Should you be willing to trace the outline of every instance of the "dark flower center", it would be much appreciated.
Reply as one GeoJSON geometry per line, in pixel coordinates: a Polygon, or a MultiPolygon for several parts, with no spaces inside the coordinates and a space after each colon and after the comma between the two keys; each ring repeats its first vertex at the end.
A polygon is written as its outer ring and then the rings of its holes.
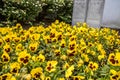
{"type": "Polygon", "coordinates": [[[35,51],[35,47],[30,47],[31,51],[35,51]]]}
{"type": "Polygon", "coordinates": [[[10,42],[10,38],[8,38],[4,41],[9,42],[10,42]]]}
{"type": "Polygon", "coordinates": [[[15,42],[19,42],[20,40],[19,39],[15,39],[15,42]]]}
{"type": "Polygon", "coordinates": [[[7,62],[8,60],[8,58],[5,58],[4,61],[7,62]]]}
{"type": "Polygon", "coordinates": [[[50,38],[54,38],[55,37],[55,33],[50,33],[50,38]]]}
{"type": "Polygon", "coordinates": [[[25,58],[20,58],[20,61],[23,61],[24,59],[25,58]]]}
{"type": "Polygon", "coordinates": [[[115,64],[115,60],[114,59],[110,59],[110,62],[112,62],[112,64],[115,64]]]}
{"type": "Polygon", "coordinates": [[[76,76],[75,80],[79,80],[76,76]]]}
{"type": "Polygon", "coordinates": [[[65,44],[62,44],[61,47],[64,48],[65,46],[65,44]]]}
{"type": "Polygon", "coordinates": [[[47,39],[47,43],[51,43],[51,39],[47,39]]]}
{"type": "Polygon", "coordinates": [[[50,71],[52,68],[50,65],[49,67],[46,68],[50,71]]]}
{"type": "Polygon", "coordinates": [[[0,42],[0,47],[2,44],[2,42],[0,42]]]}
{"type": "Polygon", "coordinates": [[[5,50],[7,53],[10,52],[10,48],[6,48],[5,50]]]}
{"type": "Polygon", "coordinates": [[[24,59],[23,63],[27,63],[28,61],[28,59],[24,59]]]}
{"type": "Polygon", "coordinates": [[[41,73],[40,75],[40,73],[35,73],[35,77],[38,78],[40,78],[41,73]]]}
{"type": "Polygon", "coordinates": [[[111,78],[116,79],[120,76],[116,75],[111,78]]]}
{"type": "Polygon", "coordinates": [[[17,73],[17,69],[15,68],[13,68],[12,72],[15,73],[17,73]]]}
{"type": "Polygon", "coordinates": [[[62,40],[62,35],[59,35],[58,40],[62,40]]]}
{"type": "Polygon", "coordinates": [[[7,76],[7,75],[3,76],[2,75],[2,80],[6,80],[7,76]]]}

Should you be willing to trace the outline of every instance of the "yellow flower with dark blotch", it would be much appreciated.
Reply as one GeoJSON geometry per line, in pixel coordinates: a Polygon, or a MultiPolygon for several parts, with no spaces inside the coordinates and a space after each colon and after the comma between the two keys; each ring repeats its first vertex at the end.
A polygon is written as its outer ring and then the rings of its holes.
{"type": "Polygon", "coordinates": [[[88,65],[88,68],[93,71],[96,71],[98,68],[98,64],[94,62],[90,61],[88,65]]]}
{"type": "Polygon", "coordinates": [[[36,34],[31,34],[30,37],[30,39],[34,41],[38,41],[40,38],[40,34],[34,33],[36,34]]]}
{"type": "Polygon", "coordinates": [[[75,40],[76,42],[77,36],[75,35],[73,36],[71,36],[69,40],[70,41],[74,41],[75,40]]]}
{"type": "Polygon", "coordinates": [[[107,38],[108,41],[113,42],[114,42],[115,38],[113,35],[108,35],[107,38]]]}
{"type": "Polygon", "coordinates": [[[114,53],[110,53],[112,54],[109,54],[108,61],[111,65],[116,66],[120,66],[120,56],[119,58],[120,54],[120,53],[116,53],[116,56],[114,53]]]}
{"type": "Polygon", "coordinates": [[[82,34],[86,32],[87,30],[87,29],[83,27],[79,27],[78,30],[79,33],[82,34]]]}
{"type": "Polygon", "coordinates": [[[75,49],[73,50],[67,50],[67,54],[70,58],[71,57],[77,54],[77,50],[75,49]]]}
{"type": "Polygon", "coordinates": [[[23,35],[21,36],[20,37],[22,42],[26,41],[27,39],[28,38],[24,35],[23,35]]]}
{"type": "Polygon", "coordinates": [[[11,35],[7,35],[3,37],[3,39],[6,43],[10,43],[11,41],[11,35]]]}
{"type": "Polygon", "coordinates": [[[45,77],[45,80],[51,80],[51,77],[45,77]]]}
{"type": "Polygon", "coordinates": [[[115,75],[110,76],[110,80],[119,80],[120,78],[119,74],[115,74],[115,75]]]}
{"type": "Polygon", "coordinates": [[[66,31],[71,33],[72,32],[72,28],[71,27],[67,27],[66,31]]]}
{"type": "Polygon", "coordinates": [[[0,49],[2,47],[4,43],[2,39],[0,39],[0,49]]]}
{"type": "Polygon", "coordinates": [[[72,80],[84,80],[86,78],[83,76],[72,76],[72,80]]]}
{"type": "Polygon", "coordinates": [[[33,42],[29,44],[29,48],[31,52],[35,52],[37,50],[38,46],[38,42],[33,42]]]}
{"type": "Polygon", "coordinates": [[[30,72],[32,76],[32,78],[37,79],[44,80],[45,77],[43,73],[43,69],[41,67],[37,67],[37,68],[31,70],[31,72],[30,72]]]}
{"type": "Polygon", "coordinates": [[[47,62],[46,71],[48,71],[50,73],[56,71],[56,66],[58,62],[56,61],[49,61],[47,62]]]}
{"type": "Polygon", "coordinates": [[[71,41],[69,44],[69,49],[72,50],[76,49],[76,41],[71,41]]]}
{"type": "Polygon", "coordinates": [[[41,54],[38,54],[40,55],[36,57],[36,61],[44,62],[45,60],[45,56],[41,54]]]}
{"type": "Polygon", "coordinates": [[[55,49],[57,50],[54,50],[55,56],[60,56],[61,53],[59,49],[55,49]]]}
{"type": "Polygon", "coordinates": [[[115,64],[116,63],[115,58],[115,54],[114,53],[110,53],[109,55],[108,62],[111,64],[115,64]]]}
{"type": "Polygon", "coordinates": [[[6,63],[10,61],[10,57],[8,53],[4,52],[1,57],[3,62],[6,63]]]}
{"type": "Polygon", "coordinates": [[[65,72],[65,77],[68,78],[72,75],[72,73],[74,70],[74,65],[70,66],[65,72]]]}
{"type": "Polygon", "coordinates": [[[62,39],[60,43],[61,48],[62,48],[66,47],[66,43],[64,39],[62,39]]]}
{"type": "Polygon", "coordinates": [[[57,32],[56,35],[58,40],[62,40],[63,39],[63,35],[62,32],[57,32]]]}
{"type": "Polygon", "coordinates": [[[4,74],[0,77],[3,79],[0,80],[10,80],[12,76],[12,74],[8,73],[4,74]]]}
{"type": "Polygon", "coordinates": [[[3,46],[4,52],[8,53],[11,52],[12,49],[11,49],[10,45],[7,44],[3,46]]]}
{"type": "Polygon", "coordinates": [[[87,50],[87,46],[81,46],[80,44],[79,48],[79,52],[83,54],[84,52],[85,54],[87,50]]]}
{"type": "Polygon", "coordinates": [[[87,46],[89,47],[93,47],[94,45],[94,43],[90,42],[88,42],[87,46]]]}
{"type": "Polygon", "coordinates": [[[19,23],[17,23],[16,26],[17,29],[22,29],[22,25],[19,23]]]}
{"type": "Polygon", "coordinates": [[[19,29],[19,34],[24,35],[27,31],[28,30],[21,29],[20,31],[19,29]]]}
{"type": "Polygon", "coordinates": [[[18,62],[23,63],[25,65],[27,65],[31,57],[32,56],[28,53],[26,52],[28,51],[23,51],[19,53],[18,56],[18,62]]]}
{"type": "Polygon", "coordinates": [[[18,37],[17,36],[17,33],[15,33],[12,32],[8,34],[11,35],[11,40],[15,41],[14,40],[14,38],[18,37]]]}
{"type": "Polygon", "coordinates": [[[70,65],[66,62],[63,66],[63,69],[68,69],[70,65]]]}
{"type": "Polygon", "coordinates": [[[53,28],[50,32],[50,38],[52,38],[56,37],[56,35],[57,31],[54,29],[53,28]]]}
{"type": "Polygon", "coordinates": [[[33,27],[33,26],[29,28],[28,32],[31,34],[32,34],[36,31],[36,27],[33,27]]]}
{"type": "Polygon", "coordinates": [[[15,63],[10,63],[10,69],[11,73],[18,73],[20,68],[20,64],[17,62],[13,62],[15,63]]]}
{"type": "Polygon", "coordinates": [[[24,46],[22,44],[18,44],[16,47],[15,51],[23,51],[24,50],[24,46]]]}
{"type": "Polygon", "coordinates": [[[26,38],[27,39],[29,39],[31,34],[30,33],[28,30],[24,35],[26,38]]]}
{"type": "Polygon", "coordinates": [[[117,72],[116,70],[110,77],[110,80],[120,80],[120,71],[117,72]]]}
{"type": "Polygon", "coordinates": [[[46,44],[53,42],[51,41],[53,40],[49,37],[51,36],[43,36],[44,39],[46,44]]]}
{"type": "Polygon", "coordinates": [[[21,38],[19,37],[14,37],[13,40],[15,43],[19,43],[21,40],[21,38]]]}
{"type": "Polygon", "coordinates": [[[52,37],[52,42],[57,42],[57,38],[55,36],[53,39],[52,37]]]}

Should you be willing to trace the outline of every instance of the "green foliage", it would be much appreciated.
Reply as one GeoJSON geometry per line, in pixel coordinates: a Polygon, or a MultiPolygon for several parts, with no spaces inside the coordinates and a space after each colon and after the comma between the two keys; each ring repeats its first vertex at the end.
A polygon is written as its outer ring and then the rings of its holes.
{"type": "Polygon", "coordinates": [[[40,12],[42,11],[42,2],[39,0],[4,0],[3,3],[4,1],[4,5],[0,12],[1,12],[1,14],[5,16],[7,21],[9,20],[11,21],[15,20],[18,21],[22,22],[20,21],[24,22],[31,21],[35,21],[35,18],[39,13],[40,12]]]}
{"type": "Polygon", "coordinates": [[[56,19],[60,19],[58,20],[66,22],[69,23],[71,23],[72,11],[73,4],[73,0],[2,0],[3,4],[1,8],[0,6],[0,15],[4,16],[2,17],[3,19],[0,18],[0,20],[1,22],[4,21],[3,23],[0,23],[0,25],[4,25],[2,24],[9,25],[13,25],[15,23],[23,23],[28,24],[32,22],[38,22],[42,21],[46,23],[47,22],[49,23],[56,20],[56,19]]]}
{"type": "Polygon", "coordinates": [[[54,21],[54,20],[58,19],[62,21],[64,21],[68,23],[72,22],[71,21],[72,15],[73,4],[73,0],[45,0],[45,4],[47,5],[43,6],[44,11],[41,12],[41,14],[46,15],[44,17],[45,19],[49,19],[54,21]]]}

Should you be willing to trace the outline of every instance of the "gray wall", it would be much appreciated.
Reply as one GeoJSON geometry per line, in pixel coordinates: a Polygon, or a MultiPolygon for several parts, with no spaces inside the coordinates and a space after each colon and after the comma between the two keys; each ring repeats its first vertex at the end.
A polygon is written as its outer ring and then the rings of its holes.
{"type": "Polygon", "coordinates": [[[103,17],[103,22],[102,20],[103,25],[114,27],[117,27],[115,26],[120,27],[120,0],[105,0],[105,3],[103,17]]]}

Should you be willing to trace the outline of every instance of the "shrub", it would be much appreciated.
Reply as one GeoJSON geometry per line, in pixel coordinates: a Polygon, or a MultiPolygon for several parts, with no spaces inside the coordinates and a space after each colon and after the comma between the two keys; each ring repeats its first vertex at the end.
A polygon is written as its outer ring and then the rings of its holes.
{"type": "Polygon", "coordinates": [[[6,20],[9,21],[14,22],[12,21],[20,22],[24,22],[35,21],[35,17],[38,16],[39,12],[43,11],[42,10],[42,5],[43,7],[42,2],[43,1],[37,0],[5,0],[3,1],[4,3],[3,9],[2,7],[0,11],[2,15],[5,16],[6,20]]]}
{"type": "Polygon", "coordinates": [[[44,11],[40,12],[39,16],[41,19],[42,20],[44,19],[47,20],[45,19],[53,21],[57,19],[62,20],[60,21],[64,21],[68,23],[71,23],[72,15],[73,4],[73,0],[45,0],[45,4],[47,5],[43,6],[43,10],[44,11]]]}

